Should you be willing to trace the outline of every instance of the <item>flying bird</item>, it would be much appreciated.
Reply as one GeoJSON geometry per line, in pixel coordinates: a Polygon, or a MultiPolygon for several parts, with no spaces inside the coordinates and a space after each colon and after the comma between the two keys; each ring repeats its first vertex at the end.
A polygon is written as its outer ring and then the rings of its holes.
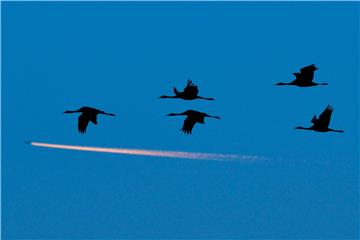
{"type": "Polygon", "coordinates": [[[97,116],[98,114],[102,114],[111,116],[115,116],[115,114],[109,113],[104,112],[104,111],[89,107],[85,106],[77,110],[73,111],[66,111],[63,113],[76,113],[80,112],[81,113],[79,117],[78,118],[78,132],[79,130],[80,134],[84,134],[86,131],[89,121],[96,125],[97,123],[97,116]]]}
{"type": "Polygon", "coordinates": [[[220,117],[216,116],[212,116],[205,113],[200,112],[193,110],[188,110],[182,113],[171,113],[166,116],[176,116],[183,115],[187,116],[184,122],[182,129],[180,129],[183,133],[187,134],[191,134],[192,132],[192,130],[195,124],[198,123],[204,124],[205,117],[220,119],[220,117]]]}
{"type": "Polygon", "coordinates": [[[207,98],[199,96],[198,95],[199,91],[197,85],[196,85],[189,79],[183,91],[184,92],[179,92],[175,86],[173,89],[175,95],[173,96],[169,96],[163,95],[158,98],[179,98],[185,100],[203,99],[206,100],[216,100],[213,98],[207,98]]]}
{"type": "Polygon", "coordinates": [[[274,85],[281,85],[279,86],[286,85],[292,85],[300,87],[309,87],[321,85],[328,85],[328,83],[317,83],[313,82],[314,74],[314,73],[318,68],[314,65],[316,64],[311,64],[311,65],[304,67],[300,69],[300,73],[293,73],[294,77],[295,75],[295,80],[291,81],[293,82],[286,83],[280,82],[274,85]]]}
{"type": "Polygon", "coordinates": [[[328,132],[330,131],[335,132],[339,132],[341,133],[345,131],[340,130],[336,130],[329,128],[329,125],[331,118],[332,113],[334,110],[332,106],[328,105],[324,111],[317,117],[317,115],[314,115],[311,121],[313,124],[312,126],[308,128],[302,127],[301,126],[294,128],[296,129],[311,130],[319,132],[328,132]]]}

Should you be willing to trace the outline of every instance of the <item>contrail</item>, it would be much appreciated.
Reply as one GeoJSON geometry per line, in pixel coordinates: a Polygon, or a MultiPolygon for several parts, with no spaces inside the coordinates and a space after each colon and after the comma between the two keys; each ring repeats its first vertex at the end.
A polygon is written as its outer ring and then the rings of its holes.
{"type": "Polygon", "coordinates": [[[234,161],[245,160],[250,161],[254,160],[263,159],[263,157],[246,155],[228,154],[201,153],[194,152],[172,151],[151,150],[137,149],[115,148],[94,147],[88,146],[65,145],[61,144],[54,144],[29,141],[31,142],[26,142],[33,146],[40,147],[61,149],[83,151],[98,152],[119,154],[134,155],[145,156],[160,157],[181,158],[185,159],[204,160],[227,161],[234,161]]]}

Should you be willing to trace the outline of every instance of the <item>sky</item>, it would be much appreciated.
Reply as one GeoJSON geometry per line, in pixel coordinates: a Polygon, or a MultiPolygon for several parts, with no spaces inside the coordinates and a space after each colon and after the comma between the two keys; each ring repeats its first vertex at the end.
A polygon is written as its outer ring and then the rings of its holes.
{"type": "Polygon", "coordinates": [[[358,178],[359,140],[359,2],[317,2],[210,2],[206,3],[82,2],[2,2],[2,234],[4,239],[135,238],[255,238],[259,239],[296,238],[354,238],[358,238],[359,212],[358,178]],[[186,159],[111,154],[35,147],[23,141],[86,146],[261,156],[265,159],[252,161],[198,161],[186,159]],[[114,113],[117,117],[99,116],[97,126],[90,124],[85,135],[77,133],[77,115],[63,114],[64,110],[75,110],[82,106],[90,106],[114,113]],[[197,124],[191,136],[180,133],[184,117],[166,117],[169,112],[180,112],[191,109],[221,116],[221,120],[208,118],[205,125],[197,124]],[[297,125],[309,127],[312,116],[321,113],[329,103],[335,108],[330,127],[345,130],[343,134],[294,130],[297,125]],[[293,80],[292,73],[309,64],[317,64],[314,81],[330,85],[309,88],[273,85],[293,80]],[[215,97],[215,101],[184,101],[177,99],[158,99],[162,94],[170,95],[174,86],[181,90],[190,77],[199,87],[201,97],[215,97]]]}

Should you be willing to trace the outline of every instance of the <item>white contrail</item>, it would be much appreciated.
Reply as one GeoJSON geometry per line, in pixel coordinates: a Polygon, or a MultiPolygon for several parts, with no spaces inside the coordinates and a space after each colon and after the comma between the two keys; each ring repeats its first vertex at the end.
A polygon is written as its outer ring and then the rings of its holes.
{"type": "Polygon", "coordinates": [[[29,142],[29,144],[33,146],[51,148],[71,150],[84,151],[98,152],[120,154],[135,155],[146,156],[161,157],[180,158],[200,160],[208,160],[227,161],[246,160],[250,161],[254,160],[263,159],[262,157],[246,155],[228,154],[201,153],[191,152],[173,151],[151,150],[136,149],[116,148],[107,148],[99,147],[81,146],[71,145],[55,144],[36,142],[29,142]]]}

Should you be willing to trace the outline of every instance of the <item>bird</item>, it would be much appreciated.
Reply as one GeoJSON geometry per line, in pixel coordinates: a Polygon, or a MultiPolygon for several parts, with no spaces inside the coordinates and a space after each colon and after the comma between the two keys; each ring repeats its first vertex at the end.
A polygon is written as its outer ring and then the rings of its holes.
{"type": "Polygon", "coordinates": [[[182,127],[183,128],[179,130],[185,134],[188,135],[192,133],[192,130],[195,124],[198,123],[204,124],[205,117],[220,119],[220,117],[218,116],[214,116],[208,115],[208,114],[193,110],[188,110],[182,113],[170,113],[166,115],[169,116],[176,116],[183,115],[187,116],[182,127]]]}
{"type": "Polygon", "coordinates": [[[107,113],[101,110],[96,109],[91,107],[84,106],[79,109],[74,111],[70,111],[68,110],[63,112],[66,113],[81,113],[79,117],[78,118],[78,130],[80,134],[84,134],[86,131],[89,121],[96,125],[97,123],[97,116],[98,114],[102,114],[111,116],[115,116],[115,114],[109,113],[107,113]]]}
{"type": "Polygon", "coordinates": [[[316,64],[311,64],[311,65],[304,67],[300,69],[300,73],[298,72],[292,74],[295,76],[295,80],[291,81],[293,82],[286,83],[280,82],[274,85],[284,86],[282,85],[291,85],[301,87],[311,87],[321,85],[328,85],[328,83],[317,83],[313,82],[314,74],[314,73],[318,68],[314,65],[316,64]]]}
{"type": "Polygon", "coordinates": [[[203,99],[206,100],[216,100],[213,98],[207,98],[199,96],[198,95],[199,91],[197,85],[194,84],[191,79],[188,79],[187,84],[184,89],[183,92],[179,92],[175,86],[173,89],[175,95],[173,96],[169,96],[163,95],[158,98],[179,98],[185,100],[203,99]]]}
{"type": "Polygon", "coordinates": [[[314,115],[311,121],[313,124],[312,126],[308,128],[299,126],[294,129],[311,130],[319,132],[337,132],[342,133],[345,131],[341,130],[336,130],[329,128],[329,124],[331,119],[332,111],[333,113],[334,109],[332,106],[328,105],[322,113],[321,113],[318,118],[317,115],[314,115]]]}

